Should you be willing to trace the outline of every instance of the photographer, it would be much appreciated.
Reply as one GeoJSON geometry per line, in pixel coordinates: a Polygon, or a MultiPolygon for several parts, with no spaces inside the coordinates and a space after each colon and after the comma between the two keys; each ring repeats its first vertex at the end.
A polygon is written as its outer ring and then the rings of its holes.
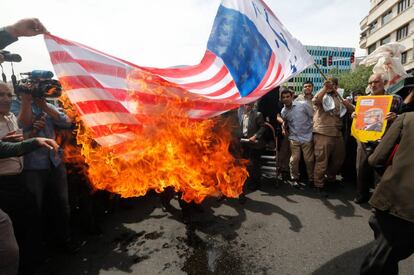
{"type": "MultiPolygon", "coordinates": [[[[55,229],[56,229],[59,246],[66,252],[75,252],[76,248],[72,245],[70,238],[69,223],[70,211],[68,197],[68,191],[66,171],[66,167],[62,160],[62,150],[57,153],[41,149],[24,156],[24,168],[25,180],[30,193],[34,195],[36,202],[36,207],[40,216],[43,216],[43,205],[47,203],[49,210],[53,211],[55,229]]],[[[68,117],[57,109],[54,105],[47,103],[41,91],[35,89],[42,86],[31,85],[27,87],[17,87],[18,100],[13,101],[12,108],[12,112],[17,115],[19,124],[23,127],[24,135],[28,137],[43,137],[55,139],[55,127],[62,128],[70,128],[72,124],[68,117]],[[24,90],[22,94],[18,93],[19,90],[24,90]]]]}

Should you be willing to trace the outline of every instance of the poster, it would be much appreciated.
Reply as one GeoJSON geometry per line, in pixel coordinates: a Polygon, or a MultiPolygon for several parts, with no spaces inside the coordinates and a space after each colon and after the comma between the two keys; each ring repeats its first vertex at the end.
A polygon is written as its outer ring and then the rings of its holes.
{"type": "Polygon", "coordinates": [[[358,141],[363,142],[376,141],[380,139],[383,135],[385,131],[387,125],[387,121],[385,120],[386,114],[390,112],[393,97],[389,95],[384,96],[359,96],[357,102],[356,108],[355,110],[356,116],[353,120],[351,131],[352,134],[358,141]]]}

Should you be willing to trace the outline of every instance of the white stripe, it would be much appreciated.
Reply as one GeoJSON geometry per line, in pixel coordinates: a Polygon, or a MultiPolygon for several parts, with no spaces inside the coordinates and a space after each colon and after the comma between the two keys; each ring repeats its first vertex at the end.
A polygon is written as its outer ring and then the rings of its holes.
{"type": "Polygon", "coordinates": [[[161,75],[159,75],[168,81],[178,84],[186,84],[209,80],[219,73],[221,69],[225,66],[224,63],[221,58],[217,57],[216,56],[215,60],[211,66],[209,67],[204,71],[196,75],[191,76],[187,77],[178,78],[168,77],[164,77],[161,75]]]}
{"type": "Polygon", "coordinates": [[[119,133],[101,137],[95,138],[95,139],[100,145],[105,146],[112,146],[120,144],[127,141],[134,140],[137,138],[137,135],[132,132],[128,132],[124,133],[119,133]]]}
{"type": "Polygon", "coordinates": [[[80,46],[75,46],[58,44],[55,40],[50,39],[46,39],[46,44],[50,54],[51,53],[61,51],[65,51],[72,57],[75,59],[86,60],[102,63],[108,65],[116,66],[129,69],[132,67],[120,61],[106,55],[102,53],[97,53],[90,49],[84,48],[80,46]]]}
{"type": "Polygon", "coordinates": [[[266,88],[274,83],[276,74],[277,72],[277,68],[279,64],[279,62],[278,64],[275,59],[275,62],[275,63],[272,69],[270,70],[272,70],[270,75],[268,79],[263,87],[264,88],[266,88]]]}
{"type": "Polygon", "coordinates": [[[66,92],[71,102],[75,104],[75,103],[87,101],[104,100],[109,100],[118,101],[117,99],[112,96],[112,94],[108,93],[103,89],[97,88],[83,88],[79,89],[67,90],[66,92]]]}
{"type": "Polygon", "coordinates": [[[201,89],[188,89],[188,91],[189,91],[196,94],[205,95],[211,94],[216,92],[222,89],[226,86],[231,82],[233,81],[233,79],[229,72],[223,79],[211,86],[201,89]]]}
{"type": "Polygon", "coordinates": [[[87,126],[91,127],[111,124],[115,124],[119,123],[128,124],[132,125],[139,124],[137,120],[134,115],[126,113],[104,112],[100,112],[102,113],[95,113],[83,115],[81,117],[87,126]]]}
{"type": "Polygon", "coordinates": [[[233,96],[234,95],[239,93],[237,88],[235,87],[233,88],[229,91],[221,95],[217,96],[203,96],[209,99],[211,99],[222,100],[233,96]]]}
{"type": "MultiPolygon", "coordinates": [[[[127,83],[127,79],[120,77],[95,73],[88,72],[83,69],[79,64],[75,63],[60,63],[54,65],[55,71],[58,77],[79,76],[88,76],[92,77],[100,83],[104,87],[108,87],[116,89],[126,89],[130,88],[127,83]]],[[[87,88],[89,87],[84,87],[87,88]]]]}

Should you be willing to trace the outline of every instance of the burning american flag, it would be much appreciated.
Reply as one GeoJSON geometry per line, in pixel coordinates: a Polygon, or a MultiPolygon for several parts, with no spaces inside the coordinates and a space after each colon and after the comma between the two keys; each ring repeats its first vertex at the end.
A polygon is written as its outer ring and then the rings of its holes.
{"type": "Polygon", "coordinates": [[[53,35],[45,35],[45,40],[55,71],[65,90],[65,94],[82,122],[82,130],[78,134],[78,144],[82,144],[82,154],[88,166],[87,176],[97,189],[104,189],[121,194],[126,197],[143,195],[150,189],[161,191],[168,186],[173,186],[176,191],[182,191],[184,200],[200,202],[208,195],[219,193],[236,198],[240,193],[248,172],[229,154],[230,135],[228,130],[215,126],[213,118],[225,112],[258,99],[272,89],[296,75],[312,64],[313,60],[298,40],[293,38],[262,0],[223,0],[218,10],[204,56],[198,65],[162,69],[138,66],[81,44],[63,39],[53,35]],[[92,139],[102,146],[92,146],[92,139]],[[118,155],[114,153],[113,148],[117,148],[118,155]]]}

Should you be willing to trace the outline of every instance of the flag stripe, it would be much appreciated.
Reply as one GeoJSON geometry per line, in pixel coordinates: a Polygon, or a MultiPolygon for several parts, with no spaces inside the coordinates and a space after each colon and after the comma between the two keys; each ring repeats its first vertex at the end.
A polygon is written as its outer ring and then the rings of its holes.
{"type": "Polygon", "coordinates": [[[129,110],[126,109],[124,105],[117,101],[101,100],[96,100],[94,101],[84,101],[76,103],[75,103],[83,115],[88,114],[104,112],[110,112],[125,113],[129,113],[129,110]]]}
{"type": "Polygon", "coordinates": [[[146,69],[150,72],[157,74],[163,77],[178,78],[180,78],[192,76],[199,74],[205,71],[213,64],[216,59],[216,57],[212,52],[208,51],[207,50],[203,58],[200,63],[200,64],[193,66],[188,66],[176,68],[162,69],[146,67],[145,69],[146,69]]]}
{"type": "Polygon", "coordinates": [[[229,75],[229,73],[226,67],[224,65],[217,74],[211,78],[207,80],[196,82],[191,83],[187,84],[181,84],[180,86],[183,88],[191,90],[194,89],[202,89],[207,88],[222,80],[224,78],[229,75]]]}
{"type": "Polygon", "coordinates": [[[137,120],[135,116],[132,114],[111,112],[103,112],[99,113],[95,113],[83,115],[82,118],[86,125],[90,127],[98,126],[103,125],[114,124],[121,123],[129,125],[140,124],[137,120]]]}

